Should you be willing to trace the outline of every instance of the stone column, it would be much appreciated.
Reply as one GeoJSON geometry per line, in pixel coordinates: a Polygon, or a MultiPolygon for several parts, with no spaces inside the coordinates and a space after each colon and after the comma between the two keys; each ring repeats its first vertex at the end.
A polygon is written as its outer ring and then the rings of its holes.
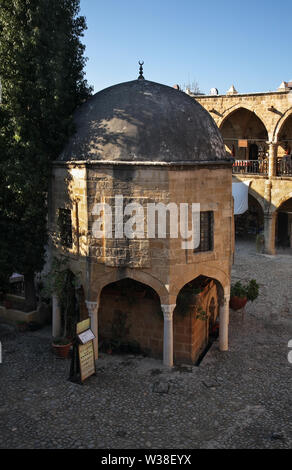
{"type": "Polygon", "coordinates": [[[97,360],[98,358],[98,302],[86,301],[86,305],[88,310],[89,316],[91,320],[91,328],[95,336],[95,338],[93,342],[94,344],[95,359],[97,360]]]}
{"type": "Polygon", "coordinates": [[[229,316],[229,308],[230,294],[230,290],[228,289],[224,290],[224,301],[222,305],[220,306],[219,321],[219,347],[220,351],[227,351],[228,349],[228,338],[229,316]]]}
{"type": "Polygon", "coordinates": [[[275,220],[276,214],[264,213],[264,231],[265,249],[265,253],[273,255],[275,254],[275,220]]]}
{"type": "Polygon", "coordinates": [[[264,203],[265,211],[267,211],[268,212],[270,208],[272,191],[272,181],[268,179],[266,180],[265,181],[264,198],[264,203]]]}
{"type": "Polygon", "coordinates": [[[276,176],[276,166],[277,152],[278,144],[274,142],[268,142],[269,151],[268,149],[269,157],[269,167],[268,172],[269,178],[276,176]]]}
{"type": "Polygon", "coordinates": [[[57,296],[53,294],[52,299],[52,337],[56,337],[61,335],[61,313],[57,296]]]}
{"type": "Polygon", "coordinates": [[[161,306],[163,311],[164,317],[164,329],[163,352],[163,363],[168,367],[173,367],[173,312],[176,304],[165,304],[161,306]]]}

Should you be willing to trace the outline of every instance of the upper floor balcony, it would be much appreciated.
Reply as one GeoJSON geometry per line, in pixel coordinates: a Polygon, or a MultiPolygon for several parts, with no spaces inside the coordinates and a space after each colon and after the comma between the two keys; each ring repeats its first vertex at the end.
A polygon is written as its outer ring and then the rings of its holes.
{"type": "Polygon", "coordinates": [[[259,175],[268,176],[268,159],[264,159],[266,160],[235,160],[233,166],[233,174],[240,174],[259,175]]]}
{"type": "Polygon", "coordinates": [[[290,156],[285,156],[280,158],[276,158],[276,176],[291,176],[292,178],[292,156],[288,155],[290,156]]]}
{"type": "MultiPolygon", "coordinates": [[[[261,160],[235,160],[233,166],[233,174],[261,175],[267,177],[269,174],[269,159],[265,159],[261,160]]],[[[292,177],[292,156],[288,156],[282,157],[275,159],[275,171],[274,175],[283,177],[292,177]]]]}

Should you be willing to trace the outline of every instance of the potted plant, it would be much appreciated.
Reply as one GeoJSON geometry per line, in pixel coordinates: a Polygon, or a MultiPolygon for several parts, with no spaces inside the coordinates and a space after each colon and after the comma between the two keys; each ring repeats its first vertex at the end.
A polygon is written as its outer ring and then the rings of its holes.
{"type": "Polygon", "coordinates": [[[243,284],[239,281],[231,285],[230,306],[233,310],[238,310],[244,308],[247,302],[249,301],[253,302],[258,296],[259,292],[259,284],[253,279],[245,284],[243,284]]]}
{"type": "Polygon", "coordinates": [[[76,288],[79,284],[79,283],[75,275],[70,269],[68,263],[68,259],[64,257],[65,258],[54,258],[51,271],[47,275],[44,292],[46,294],[56,294],[61,312],[61,326],[62,328],[61,335],[53,338],[52,343],[53,350],[58,357],[66,358],[69,354],[72,343],[72,338],[74,337],[77,320],[78,310],[76,294],[76,288]]]}
{"type": "Polygon", "coordinates": [[[69,355],[70,350],[71,346],[72,343],[70,339],[65,337],[54,337],[52,343],[53,350],[56,355],[61,358],[67,358],[69,355]]]}

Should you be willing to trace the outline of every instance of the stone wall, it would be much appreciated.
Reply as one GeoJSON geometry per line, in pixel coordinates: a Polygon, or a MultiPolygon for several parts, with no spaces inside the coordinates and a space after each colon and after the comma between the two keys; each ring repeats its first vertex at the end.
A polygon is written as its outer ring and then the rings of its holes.
{"type": "MultiPolygon", "coordinates": [[[[212,96],[201,96],[195,98],[210,114],[218,126],[224,133],[223,137],[232,137],[225,125],[228,119],[233,121],[233,130],[240,132],[240,116],[234,112],[238,110],[248,110],[254,113],[250,121],[251,128],[250,133],[256,138],[262,139],[269,154],[268,160],[269,171],[267,175],[237,173],[233,175],[233,182],[251,180],[249,192],[261,205],[264,216],[265,249],[266,253],[274,254],[276,250],[275,246],[277,219],[278,210],[285,201],[292,197],[292,176],[287,175],[277,176],[276,169],[276,157],[283,157],[288,147],[292,152],[292,91],[275,92],[246,94],[212,96]],[[265,139],[263,128],[266,132],[267,143],[265,139]],[[257,121],[255,117],[259,118],[261,122],[257,121]]],[[[237,148],[235,158],[240,159],[249,158],[244,149],[237,148]]],[[[226,144],[230,152],[232,146],[227,139],[226,144]]],[[[238,135],[235,137],[245,139],[245,135],[238,135]]]]}
{"type": "Polygon", "coordinates": [[[210,114],[220,129],[227,117],[236,110],[240,108],[244,108],[253,112],[262,121],[268,132],[268,139],[271,141],[277,141],[278,134],[285,121],[292,113],[292,92],[273,92],[230,95],[208,96],[196,96],[195,98],[210,114]]]}
{"type": "MultiPolygon", "coordinates": [[[[52,183],[53,200],[50,209],[50,227],[53,234],[53,251],[58,254],[62,253],[69,256],[72,270],[79,273],[87,300],[98,303],[104,316],[100,295],[105,286],[120,279],[129,278],[143,283],[153,288],[159,296],[161,305],[176,304],[177,295],[184,285],[201,275],[217,280],[222,289],[229,289],[232,258],[233,223],[231,182],[232,178],[230,163],[198,164],[185,166],[159,165],[121,165],[77,162],[73,164],[57,163],[54,168],[52,183]],[[166,239],[156,238],[146,239],[146,203],[174,203],[201,204],[201,211],[212,211],[214,216],[214,250],[194,254],[192,249],[187,250],[182,248],[182,238],[170,238],[168,233],[166,239]],[[117,195],[123,195],[125,202],[133,201],[141,203],[145,210],[145,238],[135,239],[96,238],[93,233],[97,217],[95,213],[95,205],[103,201],[111,205],[117,195]],[[62,247],[58,241],[57,213],[59,208],[67,208],[72,210],[73,245],[70,249],[62,247]]],[[[152,344],[151,350],[161,352],[162,331],[159,338],[147,336],[149,340],[159,341],[156,345],[152,344]]],[[[199,346],[194,339],[193,351],[198,350],[199,346]]],[[[190,331],[197,330],[199,323],[195,323],[190,331]]],[[[117,228],[113,219],[113,232],[117,228]]],[[[105,222],[100,228],[107,230],[105,222]]],[[[192,357],[196,357],[197,352],[191,352],[192,357]]],[[[177,358],[183,352],[176,351],[177,358]]],[[[135,336],[140,337],[137,330],[135,336]]]]}
{"type": "MultiPolygon", "coordinates": [[[[72,263],[77,263],[81,269],[87,264],[87,276],[91,279],[88,286],[96,298],[107,281],[112,282],[123,276],[123,269],[138,269],[153,279],[153,289],[159,284],[163,287],[170,286],[170,294],[176,296],[185,283],[206,272],[209,277],[216,277],[224,285],[228,284],[230,269],[232,228],[231,171],[229,165],[196,166],[192,168],[135,167],[116,170],[110,166],[103,167],[91,165],[78,171],[61,165],[55,169],[54,200],[51,213],[52,227],[56,228],[57,207],[71,207],[74,236],[73,249],[64,251],[71,255],[72,263]],[[140,202],[145,208],[145,225],[146,223],[146,204],[150,202],[177,203],[201,203],[201,211],[214,211],[214,251],[194,254],[192,250],[181,249],[182,238],[178,238],[130,240],[126,239],[119,240],[106,238],[94,239],[92,230],[96,216],[92,214],[95,204],[101,202],[112,202],[114,195],[123,195],[126,202],[131,199],[140,202]],[[67,180],[70,180],[70,192],[67,191],[67,180]],[[78,220],[76,207],[78,205],[78,220]]],[[[113,220],[113,230],[116,228],[113,220]]]]}

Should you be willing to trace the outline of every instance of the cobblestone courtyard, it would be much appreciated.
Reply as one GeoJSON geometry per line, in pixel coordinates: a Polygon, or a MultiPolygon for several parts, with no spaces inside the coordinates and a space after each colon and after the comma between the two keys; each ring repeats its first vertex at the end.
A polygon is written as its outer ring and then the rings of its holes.
{"type": "Polygon", "coordinates": [[[252,304],[247,305],[245,318],[242,322],[241,315],[231,311],[230,326],[230,351],[220,354],[216,341],[199,367],[179,367],[170,372],[164,369],[160,361],[138,356],[102,356],[98,362],[97,377],[91,377],[82,387],[67,381],[70,361],[56,358],[51,352],[49,328],[33,332],[19,333],[12,327],[0,323],[0,338],[3,350],[3,362],[0,366],[0,448],[147,448],[151,449],[240,448],[292,448],[292,365],[287,361],[288,342],[292,337],[292,256],[279,255],[273,257],[256,254],[255,249],[251,244],[239,243],[237,247],[233,272],[233,280],[254,278],[260,283],[260,297],[252,304]]]}

